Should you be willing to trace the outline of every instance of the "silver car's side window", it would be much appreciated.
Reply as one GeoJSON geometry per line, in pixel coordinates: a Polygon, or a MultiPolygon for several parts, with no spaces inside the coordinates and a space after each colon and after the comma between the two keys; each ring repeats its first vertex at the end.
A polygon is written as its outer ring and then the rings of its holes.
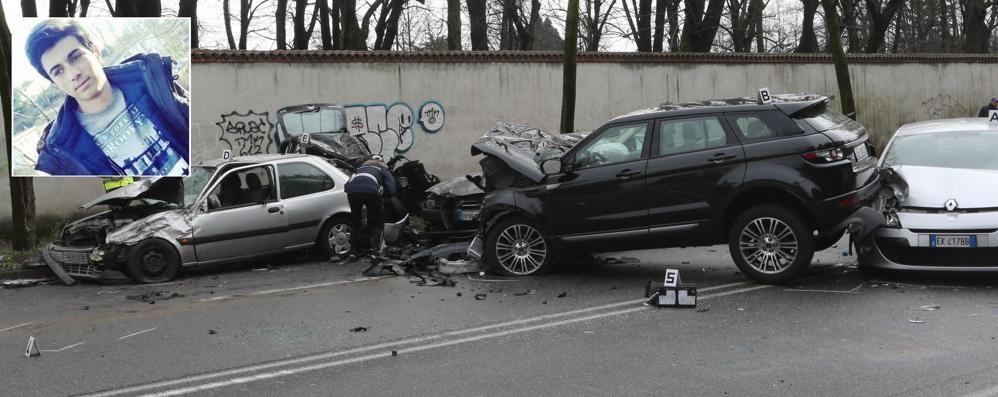
{"type": "Polygon", "coordinates": [[[280,189],[280,195],[282,199],[286,199],[329,190],[335,186],[334,180],[325,172],[310,164],[299,162],[278,164],[278,178],[280,189]]]}
{"type": "Polygon", "coordinates": [[[267,166],[260,166],[237,170],[230,173],[224,177],[219,184],[215,186],[208,196],[208,211],[238,207],[248,205],[255,205],[275,200],[273,179],[267,166]]]}

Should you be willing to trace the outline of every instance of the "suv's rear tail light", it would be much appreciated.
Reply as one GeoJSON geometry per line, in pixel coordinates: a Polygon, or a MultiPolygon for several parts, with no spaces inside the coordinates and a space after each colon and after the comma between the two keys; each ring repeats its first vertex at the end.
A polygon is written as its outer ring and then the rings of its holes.
{"type": "Polygon", "coordinates": [[[801,156],[807,160],[814,163],[829,163],[839,161],[845,158],[844,150],[841,148],[837,148],[833,149],[805,153],[801,156]]]}

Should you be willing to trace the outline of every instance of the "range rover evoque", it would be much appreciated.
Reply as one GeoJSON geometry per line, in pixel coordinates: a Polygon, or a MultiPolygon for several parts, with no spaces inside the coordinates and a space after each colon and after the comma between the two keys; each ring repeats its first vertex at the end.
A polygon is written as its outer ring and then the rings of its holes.
{"type": "Polygon", "coordinates": [[[471,146],[472,155],[484,154],[481,163],[486,194],[481,215],[485,266],[492,272],[507,275],[531,275],[549,270],[559,257],[586,253],[727,243],[734,262],[745,275],[761,283],[784,283],[799,275],[809,264],[815,251],[831,247],[844,233],[875,229],[877,219],[859,216],[880,189],[880,175],[866,128],[828,106],[832,98],[818,94],[774,95],[774,102],[758,103],[753,97],[664,105],[613,118],[561,156],[546,159],[520,137],[486,136],[471,146]]]}

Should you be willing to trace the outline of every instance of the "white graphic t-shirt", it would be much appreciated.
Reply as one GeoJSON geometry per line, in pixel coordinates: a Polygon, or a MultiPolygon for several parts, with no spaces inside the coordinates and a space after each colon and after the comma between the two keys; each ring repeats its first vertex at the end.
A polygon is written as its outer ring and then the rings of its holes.
{"type": "Polygon", "coordinates": [[[153,123],[141,112],[135,104],[126,104],[123,93],[117,88],[112,86],[113,94],[112,104],[101,113],[89,114],[77,113],[79,121],[109,159],[121,169],[125,175],[162,175],[179,176],[184,175],[189,167],[187,163],[153,123]]]}

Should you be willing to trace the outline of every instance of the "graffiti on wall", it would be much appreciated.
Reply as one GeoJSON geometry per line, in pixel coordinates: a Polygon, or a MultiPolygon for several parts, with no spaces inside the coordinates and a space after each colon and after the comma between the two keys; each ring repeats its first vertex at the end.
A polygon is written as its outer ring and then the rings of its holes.
{"type": "Polygon", "coordinates": [[[928,99],[922,102],[922,106],[926,113],[933,118],[962,117],[969,117],[974,116],[962,103],[949,95],[943,95],[941,94],[928,99]]]}
{"type": "Polygon", "coordinates": [[[228,114],[221,115],[222,121],[215,124],[222,130],[219,140],[225,142],[235,155],[242,156],[269,153],[272,142],[270,135],[273,124],[269,118],[269,112],[257,112],[250,110],[244,114],[234,111],[228,114]]]}
{"type": "Polygon", "coordinates": [[[407,103],[399,102],[388,106],[381,104],[353,104],[345,106],[347,129],[352,135],[363,138],[368,144],[372,152],[385,156],[389,156],[404,153],[411,149],[415,142],[414,128],[417,127],[427,133],[436,133],[444,127],[446,117],[443,106],[433,101],[428,101],[420,106],[416,114],[407,103]]]}

